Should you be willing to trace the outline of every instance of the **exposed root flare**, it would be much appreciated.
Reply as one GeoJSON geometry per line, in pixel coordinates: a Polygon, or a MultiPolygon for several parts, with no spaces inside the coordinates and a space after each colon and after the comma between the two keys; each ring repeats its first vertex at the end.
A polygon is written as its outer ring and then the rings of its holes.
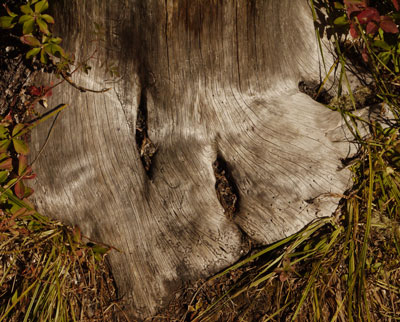
{"type": "Polygon", "coordinates": [[[238,190],[230,171],[227,162],[219,155],[217,155],[217,159],[213,162],[213,166],[214,174],[216,179],[215,188],[218,199],[223,208],[226,215],[231,220],[236,212],[237,213],[239,209],[239,195],[238,190]]]}
{"type": "Polygon", "coordinates": [[[147,118],[147,100],[146,96],[145,89],[142,89],[141,93],[140,102],[138,108],[137,114],[136,129],[136,142],[138,151],[144,168],[149,178],[151,178],[152,172],[152,161],[156,152],[157,152],[157,148],[150,139],[148,135],[147,118]]]}

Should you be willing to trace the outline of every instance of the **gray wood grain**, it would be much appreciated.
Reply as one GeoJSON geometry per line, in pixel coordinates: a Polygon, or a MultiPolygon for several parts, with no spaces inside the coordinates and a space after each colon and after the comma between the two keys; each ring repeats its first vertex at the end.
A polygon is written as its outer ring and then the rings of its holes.
{"type": "MultiPolygon", "coordinates": [[[[258,1],[121,0],[117,1],[93,0],[87,1],[66,0],[58,2],[54,15],[63,26],[60,30],[66,46],[79,57],[89,56],[95,46],[94,21],[104,26],[106,41],[97,53],[98,59],[89,75],[74,73],[74,80],[81,85],[91,88],[113,87],[105,94],[80,93],[70,86],[60,86],[54,92],[52,103],[64,102],[71,105],[62,115],[43,154],[34,167],[37,174],[35,201],[42,212],[72,224],[78,224],[85,234],[115,246],[123,252],[112,252],[110,259],[120,292],[129,300],[129,312],[137,318],[152,314],[166,303],[181,282],[211,275],[233,263],[248,251],[248,238],[254,243],[268,244],[294,233],[319,216],[330,216],[337,206],[338,196],[348,187],[350,174],[347,170],[338,170],[341,165],[339,158],[346,156],[350,145],[345,142],[339,114],[335,114],[297,90],[299,80],[319,79],[319,62],[310,10],[306,0],[258,1]],[[225,215],[216,195],[213,167],[218,152],[228,163],[239,192],[240,202],[238,211],[231,220],[225,215]],[[148,136],[159,149],[153,161],[153,175],[151,181],[145,172],[136,146],[135,135],[136,117],[141,93],[147,96],[148,136]],[[100,62],[118,65],[122,77],[112,82],[104,82],[108,77],[100,62]]],[[[36,129],[32,135],[33,157],[45,140],[50,123],[36,129]]]]}

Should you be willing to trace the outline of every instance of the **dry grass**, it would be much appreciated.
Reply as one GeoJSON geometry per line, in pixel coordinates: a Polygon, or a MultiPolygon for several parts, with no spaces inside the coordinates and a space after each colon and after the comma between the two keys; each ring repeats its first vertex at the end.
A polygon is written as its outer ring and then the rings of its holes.
{"type": "Polygon", "coordinates": [[[111,275],[104,258],[110,248],[89,242],[85,242],[77,228],[73,230],[57,222],[51,221],[24,207],[13,213],[3,210],[0,215],[0,321],[113,321],[120,312],[116,292],[111,275]]]}

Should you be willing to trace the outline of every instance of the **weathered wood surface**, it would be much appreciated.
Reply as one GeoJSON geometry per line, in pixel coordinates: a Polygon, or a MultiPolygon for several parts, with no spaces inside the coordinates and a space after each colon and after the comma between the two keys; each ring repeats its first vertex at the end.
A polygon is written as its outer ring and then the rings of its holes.
{"type": "MultiPolygon", "coordinates": [[[[339,158],[346,156],[349,145],[341,140],[340,115],[330,111],[298,91],[298,81],[319,79],[319,62],[310,9],[306,0],[257,1],[143,0],[95,1],[66,0],[58,1],[55,17],[64,25],[60,31],[68,48],[79,57],[90,55],[96,43],[92,41],[95,21],[105,28],[106,47],[98,52],[99,60],[110,64],[116,61],[121,78],[105,85],[106,73],[97,63],[88,76],[74,75],[75,82],[90,88],[113,87],[105,94],[80,93],[70,86],[63,86],[56,89],[52,100],[54,104],[64,102],[72,105],[61,116],[43,154],[34,166],[38,176],[35,198],[40,210],[71,224],[78,224],[85,234],[117,247],[122,253],[113,252],[110,259],[121,294],[130,300],[130,313],[142,317],[153,313],[164,304],[182,281],[211,275],[238,260],[248,249],[248,242],[268,244],[296,232],[318,216],[330,216],[337,206],[338,196],[349,186],[348,170],[338,170],[341,165],[339,158]],[[239,194],[239,206],[232,219],[225,215],[216,195],[213,166],[218,153],[228,164],[239,194]],[[136,146],[135,127],[141,97],[147,101],[148,121],[148,136],[159,149],[154,157],[151,180],[146,174],[136,146]]],[[[35,129],[32,139],[36,153],[45,140],[50,124],[35,129]]]]}

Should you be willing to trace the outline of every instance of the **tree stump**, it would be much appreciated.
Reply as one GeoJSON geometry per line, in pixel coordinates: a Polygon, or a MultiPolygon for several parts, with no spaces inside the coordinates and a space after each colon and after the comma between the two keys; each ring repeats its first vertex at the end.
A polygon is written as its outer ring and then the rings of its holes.
{"type": "MultiPolygon", "coordinates": [[[[320,80],[320,65],[310,9],[307,0],[256,1],[143,0],[59,0],[53,9],[66,48],[81,59],[90,56],[96,46],[101,45],[88,76],[82,72],[73,74],[74,82],[88,88],[112,87],[105,94],[83,93],[68,85],[56,87],[51,104],[66,103],[71,106],[59,118],[47,146],[34,167],[39,179],[35,183],[35,200],[41,212],[80,227],[84,234],[120,249],[111,253],[110,261],[120,294],[128,300],[128,314],[141,318],[153,314],[166,304],[172,294],[183,282],[209,276],[232,264],[249,251],[250,244],[268,244],[295,233],[317,217],[331,215],[336,208],[340,195],[349,187],[350,171],[341,170],[340,157],[346,157],[349,147],[342,133],[340,114],[332,112],[298,90],[298,83],[303,80],[320,80]],[[107,70],[118,70],[121,76],[110,79],[107,70]]],[[[47,138],[50,123],[36,128],[32,135],[33,158],[47,138]]]]}

